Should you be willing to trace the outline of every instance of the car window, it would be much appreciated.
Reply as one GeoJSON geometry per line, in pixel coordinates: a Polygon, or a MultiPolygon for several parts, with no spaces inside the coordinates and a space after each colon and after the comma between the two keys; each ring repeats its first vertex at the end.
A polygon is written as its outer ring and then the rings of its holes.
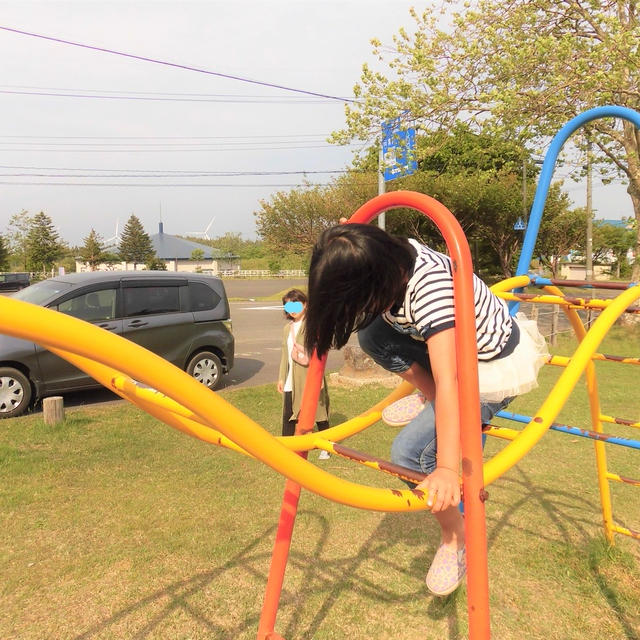
{"type": "Polygon", "coordinates": [[[137,286],[123,288],[124,298],[124,316],[135,316],[179,312],[180,308],[179,287],[175,286],[156,286],[144,287],[137,286]]]}
{"type": "Polygon", "coordinates": [[[13,298],[40,305],[56,294],[64,292],[68,290],[72,287],[71,283],[58,281],[51,279],[42,281],[13,294],[13,298]]]}
{"type": "Polygon", "coordinates": [[[73,316],[80,319],[92,322],[110,320],[114,319],[116,315],[116,289],[106,289],[104,290],[94,291],[71,298],[59,304],[57,308],[60,312],[73,316]]]}
{"type": "Polygon", "coordinates": [[[189,285],[190,311],[202,311],[214,309],[218,304],[221,298],[213,289],[203,283],[197,282],[190,282],[189,285]]]}

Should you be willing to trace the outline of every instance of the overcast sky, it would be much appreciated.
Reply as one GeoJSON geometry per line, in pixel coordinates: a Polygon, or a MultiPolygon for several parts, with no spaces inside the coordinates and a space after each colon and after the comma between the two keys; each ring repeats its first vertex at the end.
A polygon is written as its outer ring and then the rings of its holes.
{"type": "MultiPolygon", "coordinates": [[[[46,212],[69,244],[80,244],[92,227],[107,240],[134,212],[150,234],[156,233],[161,218],[167,233],[203,232],[215,216],[209,236],[238,231],[246,238],[255,238],[254,214],[262,200],[305,180],[324,183],[350,163],[354,150],[326,144],[326,135],[344,125],[343,101],[219,77],[224,74],[334,97],[350,97],[364,62],[375,65],[369,40],[375,37],[388,43],[400,27],[413,28],[408,8],[414,3],[397,0],[306,0],[110,1],[0,1],[2,27],[211,72],[205,73],[0,30],[1,81],[0,160],[0,232],[6,232],[9,218],[19,211],[46,212]]],[[[632,215],[631,204],[621,185],[605,187],[595,180],[594,203],[598,217],[615,218],[632,215]]],[[[577,205],[584,205],[584,186],[568,182],[567,190],[577,205]]]]}

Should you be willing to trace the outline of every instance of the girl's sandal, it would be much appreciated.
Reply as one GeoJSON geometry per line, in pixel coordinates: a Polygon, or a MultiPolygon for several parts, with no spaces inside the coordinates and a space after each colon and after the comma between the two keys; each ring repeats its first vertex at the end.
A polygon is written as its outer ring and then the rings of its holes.
{"type": "Polygon", "coordinates": [[[401,427],[406,425],[410,422],[421,412],[425,405],[425,399],[422,393],[418,392],[407,396],[387,406],[382,412],[382,419],[388,426],[401,427]]]}
{"type": "Polygon", "coordinates": [[[449,547],[441,545],[435,555],[430,568],[426,577],[426,583],[429,590],[435,595],[440,596],[444,596],[448,595],[457,589],[464,580],[466,573],[466,560],[465,547],[457,551],[449,547]]]}

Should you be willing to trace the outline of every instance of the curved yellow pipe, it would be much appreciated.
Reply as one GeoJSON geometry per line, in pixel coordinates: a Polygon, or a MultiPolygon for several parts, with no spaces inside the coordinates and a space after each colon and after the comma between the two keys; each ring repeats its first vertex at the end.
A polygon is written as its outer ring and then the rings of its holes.
{"type": "MultiPolygon", "coordinates": [[[[4,311],[5,333],[41,344],[81,368],[120,395],[171,426],[197,438],[253,456],[305,488],[331,500],[354,507],[383,511],[405,511],[423,509],[427,506],[423,492],[373,488],[343,480],[316,467],[294,452],[314,449],[319,437],[313,433],[285,438],[275,438],[232,405],[162,358],[131,342],[78,319],[11,298],[0,298],[0,311],[4,311]],[[182,405],[170,398],[179,389],[182,405]],[[134,378],[153,389],[147,389],[136,384],[134,378]],[[42,336],[41,327],[47,327],[46,337],[42,336]]],[[[640,285],[622,292],[602,313],[584,339],[538,413],[511,443],[484,465],[485,484],[489,484],[517,463],[538,441],[554,420],[607,331],[628,306],[640,296],[640,285]]],[[[384,407],[411,392],[411,385],[403,383],[384,399],[362,414],[322,433],[322,440],[340,441],[378,421],[384,407]]],[[[494,285],[493,290],[498,292],[527,285],[529,276],[519,276],[494,285]]]]}
{"type": "Polygon", "coordinates": [[[516,438],[484,465],[484,478],[487,485],[495,480],[521,460],[524,456],[540,439],[555,419],[581,375],[591,363],[591,358],[609,329],[628,306],[640,296],[640,284],[626,290],[616,297],[599,316],[580,343],[569,363],[559,378],[538,412],[516,438]]]}
{"type": "Polygon", "coordinates": [[[0,299],[0,307],[5,323],[5,333],[27,340],[31,340],[62,351],[68,351],[90,360],[97,360],[111,368],[154,388],[169,397],[179,390],[183,406],[194,413],[200,422],[214,427],[250,454],[303,487],[333,501],[354,507],[382,511],[410,511],[426,509],[426,496],[420,491],[373,488],[341,479],[315,466],[283,445],[260,426],[226,401],[184,372],[158,356],[127,340],[78,319],[44,308],[7,297],[0,299]],[[41,337],[46,326],[46,340],[41,337]]]}
{"type": "MultiPolygon", "coordinates": [[[[249,455],[246,451],[218,431],[199,420],[198,416],[174,400],[152,388],[140,386],[131,378],[112,368],[68,351],[49,346],[42,340],[43,346],[81,369],[112,391],[169,425],[206,442],[231,449],[242,454],[249,455]]],[[[339,442],[363,430],[380,420],[382,411],[385,407],[412,392],[414,387],[404,380],[387,396],[365,412],[347,421],[322,432],[323,440],[339,442]]],[[[292,451],[307,451],[316,448],[316,434],[311,433],[303,435],[286,437],[276,436],[279,442],[292,451]]]]}

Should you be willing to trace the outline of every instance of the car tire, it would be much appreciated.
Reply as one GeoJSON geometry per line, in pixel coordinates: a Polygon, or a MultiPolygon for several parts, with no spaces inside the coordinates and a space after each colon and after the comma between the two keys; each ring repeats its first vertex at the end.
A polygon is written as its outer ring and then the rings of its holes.
{"type": "Polygon", "coordinates": [[[0,418],[9,418],[16,417],[25,412],[30,403],[32,395],[31,385],[28,378],[21,372],[16,369],[8,367],[0,367],[0,418]]]}
{"type": "Polygon", "coordinates": [[[222,363],[219,357],[213,353],[208,351],[204,351],[196,354],[192,357],[187,366],[186,371],[197,380],[209,388],[215,390],[221,385],[223,377],[223,372],[222,363]]]}

